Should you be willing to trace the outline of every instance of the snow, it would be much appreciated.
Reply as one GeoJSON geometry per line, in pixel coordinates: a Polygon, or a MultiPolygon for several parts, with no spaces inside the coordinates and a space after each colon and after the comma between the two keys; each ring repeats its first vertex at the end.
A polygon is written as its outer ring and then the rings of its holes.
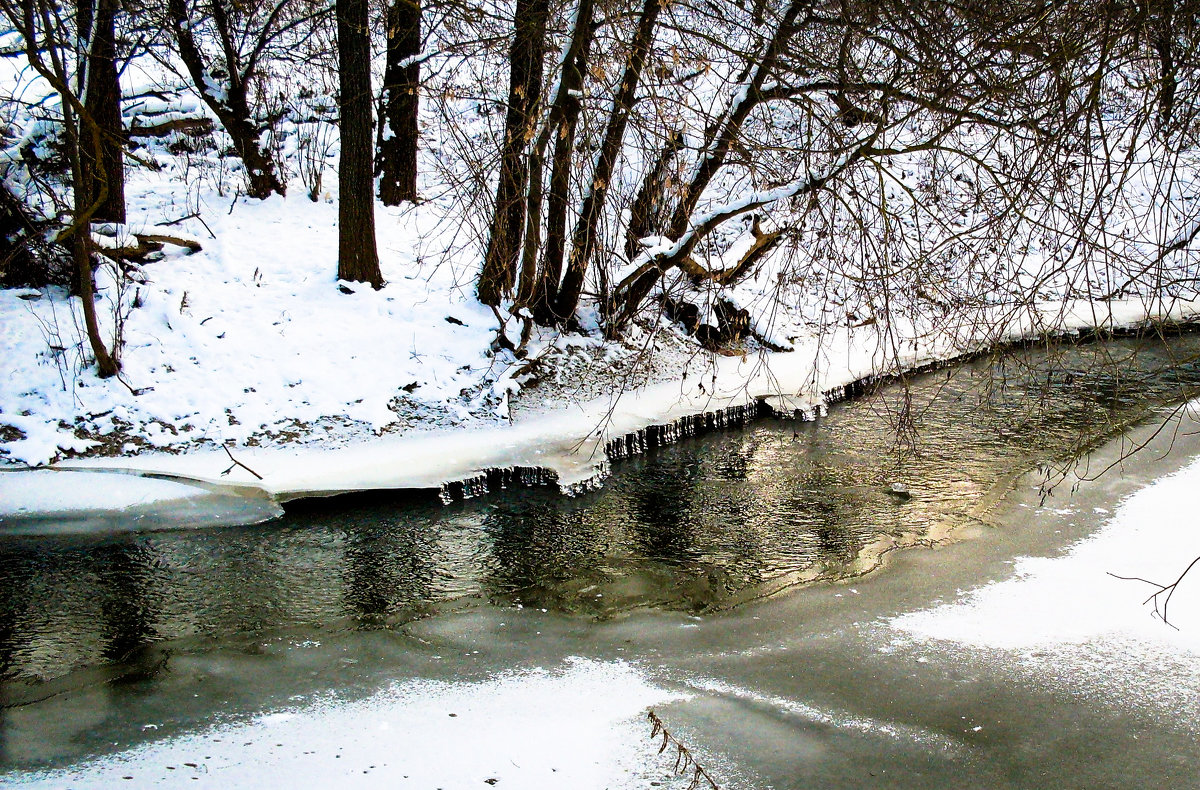
{"type": "MultiPolygon", "coordinates": [[[[10,381],[39,382],[0,410],[0,422],[22,429],[26,437],[2,445],[14,459],[43,464],[62,449],[86,449],[90,440],[78,439],[55,415],[72,412],[80,400],[96,425],[109,428],[143,414],[146,444],[172,447],[183,438],[210,442],[191,446],[183,454],[145,453],[117,458],[86,458],[59,462],[65,468],[121,468],[257,486],[277,497],[376,488],[432,488],[497,467],[534,466],[553,470],[568,491],[606,473],[604,446],[609,439],[686,416],[751,403],[756,397],[784,397],[796,408],[817,409],[828,392],[879,370],[883,353],[875,328],[839,331],[822,340],[797,344],[797,352],[702,359],[702,375],[649,383],[640,388],[499,419],[515,366],[497,375],[484,351],[495,330],[494,318],[449,285],[398,277],[380,292],[352,283],[353,295],[338,293],[327,278],[334,250],[323,251],[312,244],[286,266],[263,251],[252,274],[209,250],[189,256],[179,254],[146,268],[159,280],[158,293],[148,293],[126,326],[133,337],[125,357],[125,376],[134,386],[153,381],[153,391],[135,396],[126,387],[104,387],[88,372],[80,373],[74,390],[61,387],[62,369],[47,360],[43,337],[18,336],[10,381]],[[286,433],[295,423],[320,424],[329,414],[367,425],[376,433],[369,441],[341,441],[331,426],[307,442],[248,444],[259,430],[286,433]],[[416,420],[406,425],[393,405],[398,392],[414,382],[421,399],[412,405],[416,420]],[[239,467],[225,476],[229,457],[213,444],[224,444],[262,479],[239,467]],[[310,348],[328,348],[326,355],[304,354],[310,348]],[[436,428],[438,416],[448,417],[447,427],[436,428]],[[445,403],[441,416],[428,403],[445,403]],[[386,330],[403,326],[400,338],[386,330]]],[[[1104,306],[1080,305],[1055,315],[1061,329],[1138,324],[1149,316],[1181,318],[1197,314],[1189,301],[1159,307],[1128,301],[1104,306]]],[[[901,360],[909,368],[969,352],[949,336],[926,342],[901,360]]],[[[244,246],[269,245],[251,223],[226,226],[222,237],[244,246]]],[[[15,316],[0,328],[5,333],[30,303],[0,291],[0,316],[15,316]]],[[[1006,338],[1037,332],[1044,314],[1034,311],[1026,320],[1012,323],[1006,338]]],[[[280,221],[294,216],[279,199],[251,207],[280,221]]],[[[326,206],[293,202],[302,217],[327,218],[326,206]]]]}
{"type": "MultiPolygon", "coordinates": [[[[413,391],[422,403],[441,403],[444,416],[458,422],[480,413],[488,418],[494,397],[483,382],[493,362],[485,355],[496,320],[477,303],[468,301],[449,275],[418,278],[410,243],[412,224],[389,222],[380,240],[391,285],[379,292],[349,284],[340,293],[336,283],[336,205],[278,198],[241,203],[233,216],[210,215],[207,222],[218,238],[188,230],[178,235],[196,238],[205,248],[193,254],[169,245],[162,260],[140,267],[150,284],[118,286],[106,268],[97,281],[107,303],[105,334],[109,336],[118,300],[124,313],[123,381],[103,382],[83,368],[78,301],[50,288],[30,299],[30,292],[0,291],[0,336],[7,365],[0,391],[0,422],[20,429],[25,436],[2,446],[11,460],[43,465],[77,441],[65,418],[107,435],[123,423],[139,423],[142,442],[159,447],[195,440],[241,443],[262,430],[278,432],[331,417],[380,431],[401,421],[397,402],[413,391]]],[[[139,232],[156,233],[146,214],[177,216],[189,213],[166,178],[143,193],[141,211],[127,226],[139,232]]],[[[436,421],[437,415],[418,413],[409,417],[436,421]]]]}
{"type": "Polygon", "coordinates": [[[153,503],[182,500],[207,495],[206,489],[174,481],[104,472],[81,472],[50,470],[36,470],[27,472],[0,472],[0,519],[16,515],[62,513],[92,510],[109,510],[116,511],[153,503]]]}
{"type": "MultiPolygon", "coordinates": [[[[670,759],[658,759],[644,715],[649,707],[685,697],[654,686],[632,665],[577,659],[558,670],[537,669],[505,672],[475,684],[419,680],[400,681],[366,699],[348,703],[329,698],[307,707],[264,714],[249,723],[217,726],[201,732],[163,740],[72,768],[16,777],[13,786],[95,788],[183,785],[202,788],[324,787],[333,788],[460,788],[485,786],[537,788],[641,788],[669,776],[670,759]]],[[[157,723],[146,722],[144,729],[157,728],[157,723]]]]}
{"type": "Polygon", "coordinates": [[[1200,551],[1200,536],[1195,529],[1196,491],[1200,483],[1199,458],[1175,474],[1160,479],[1125,500],[1098,533],[1076,544],[1064,556],[1017,559],[1013,578],[968,592],[957,602],[902,616],[892,621],[894,627],[923,638],[955,642],[971,647],[1013,651],[1076,646],[1105,641],[1120,643],[1123,650],[1166,650],[1189,655],[1200,667],[1200,574],[1186,576],[1166,609],[1169,626],[1144,600],[1158,588],[1144,583],[1119,579],[1112,576],[1135,576],[1165,584],[1174,581],[1200,551]]]}

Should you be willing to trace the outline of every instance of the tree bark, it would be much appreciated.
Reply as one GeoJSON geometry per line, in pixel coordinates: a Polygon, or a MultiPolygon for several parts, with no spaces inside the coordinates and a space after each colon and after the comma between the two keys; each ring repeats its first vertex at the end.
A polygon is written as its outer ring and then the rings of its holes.
{"type": "Polygon", "coordinates": [[[527,228],[522,266],[521,292],[518,301],[531,307],[535,320],[542,325],[558,323],[553,308],[562,272],[566,220],[575,132],[582,107],[581,97],[587,60],[594,31],[594,0],[579,0],[575,12],[575,20],[552,108],[532,154],[527,228]],[[552,137],[555,142],[549,188],[546,243],[540,266],[538,261],[542,199],[541,169],[546,147],[552,137]]]}
{"type": "Polygon", "coordinates": [[[341,116],[341,154],[339,174],[339,244],[338,278],[342,280],[368,282],[377,289],[383,284],[377,253],[374,219],[374,197],[372,170],[373,139],[372,130],[372,96],[370,84],[370,44],[367,0],[337,0],[335,8],[337,17],[341,116]]]}
{"type": "Polygon", "coordinates": [[[555,304],[554,313],[562,320],[568,320],[574,313],[579,301],[588,263],[595,249],[598,222],[604,206],[610,181],[647,57],[664,0],[645,0],[627,63],[610,113],[606,130],[596,162],[591,183],[573,232],[571,252],[555,304]]]}
{"type": "Polygon", "coordinates": [[[527,148],[531,137],[542,86],[546,20],[549,0],[517,0],[513,43],[510,53],[510,86],[499,177],[489,242],[477,288],[478,297],[485,305],[498,306],[502,298],[513,290],[525,218],[525,197],[528,175],[527,148]]]}
{"type": "Polygon", "coordinates": [[[102,379],[116,375],[120,368],[115,349],[111,353],[101,335],[95,304],[95,295],[91,260],[92,256],[91,222],[96,210],[105,200],[106,184],[96,184],[93,175],[93,163],[100,160],[101,136],[99,127],[89,119],[72,111],[68,105],[68,98],[63,96],[64,124],[69,129],[72,162],[74,219],[72,226],[73,233],[70,239],[76,279],[75,286],[81,302],[86,332],[97,367],[97,373],[102,379]]]}
{"type": "Polygon", "coordinates": [[[89,163],[94,175],[92,189],[83,196],[86,205],[91,205],[96,197],[95,182],[103,182],[108,190],[93,216],[95,220],[123,223],[126,218],[122,119],[120,109],[120,89],[116,64],[115,17],[118,9],[116,0],[77,0],[77,28],[86,48],[80,55],[81,97],[87,112],[99,127],[101,147],[94,161],[89,163]]]}
{"type": "Polygon", "coordinates": [[[421,46],[421,0],[393,0],[388,11],[386,38],[386,60],[381,105],[377,171],[380,178],[379,195],[384,205],[395,206],[405,201],[416,202],[420,65],[417,61],[421,46]]]}

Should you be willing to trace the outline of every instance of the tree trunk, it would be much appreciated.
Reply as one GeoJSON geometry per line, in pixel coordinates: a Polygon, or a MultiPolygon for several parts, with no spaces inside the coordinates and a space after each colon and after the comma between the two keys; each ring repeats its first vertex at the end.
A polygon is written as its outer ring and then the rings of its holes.
{"type": "Polygon", "coordinates": [[[82,99],[87,112],[100,129],[101,149],[97,158],[88,164],[93,171],[93,187],[84,197],[84,205],[91,205],[96,197],[95,182],[103,182],[107,189],[105,197],[93,215],[94,220],[123,223],[126,217],[124,188],[123,131],[120,103],[121,96],[116,65],[116,47],[114,25],[117,8],[116,0],[77,0],[77,25],[80,37],[87,49],[80,53],[80,66],[82,99]]]}
{"type": "Polygon", "coordinates": [[[339,174],[339,246],[338,279],[350,281],[369,282],[376,288],[382,287],[383,281],[378,262],[374,221],[374,197],[372,170],[373,139],[372,130],[372,96],[370,84],[370,44],[367,0],[336,0],[338,36],[341,124],[341,154],[339,174]]]}
{"type": "MultiPolygon", "coordinates": [[[[582,106],[581,93],[594,27],[593,23],[594,7],[592,0],[579,0],[572,39],[563,62],[563,69],[553,111],[545,129],[546,137],[553,135],[555,141],[548,198],[546,243],[540,268],[533,259],[537,249],[528,238],[526,246],[528,261],[522,270],[539,268],[529,301],[536,322],[544,327],[564,320],[554,310],[561,276],[565,245],[565,233],[575,133],[582,106]]],[[[535,187],[540,191],[540,183],[531,187],[530,213],[540,215],[540,199],[535,211],[533,197],[535,187]]],[[[538,216],[530,219],[531,230],[541,220],[538,216]]],[[[543,154],[545,146],[539,139],[538,157],[543,154]]]]}
{"type": "Polygon", "coordinates": [[[517,0],[513,43],[510,53],[510,87],[499,178],[490,237],[477,289],[480,302],[496,307],[503,296],[512,293],[525,219],[525,196],[528,174],[526,150],[531,137],[542,85],[546,19],[548,11],[548,0],[517,0]]]}
{"type": "MultiPolygon", "coordinates": [[[[93,182],[90,163],[99,160],[102,143],[100,129],[69,82],[66,67],[55,46],[39,47],[38,25],[34,20],[35,10],[31,2],[22,8],[23,17],[18,27],[24,39],[26,55],[30,65],[59,93],[72,173],[74,214],[71,225],[59,232],[54,243],[71,242],[76,287],[81,300],[86,331],[100,378],[115,376],[120,369],[117,353],[120,341],[117,337],[113,352],[109,351],[100,334],[92,275],[90,222],[97,208],[106,198],[107,184],[93,182]],[[42,57],[43,50],[53,64],[48,67],[42,57]]],[[[17,22],[17,18],[6,10],[5,15],[11,22],[17,22]]]]}
{"type": "Polygon", "coordinates": [[[102,379],[116,375],[120,368],[115,351],[110,353],[101,335],[95,304],[92,258],[91,220],[98,206],[104,203],[105,184],[95,184],[92,167],[100,158],[99,152],[102,146],[100,127],[71,111],[67,97],[63,96],[64,124],[68,130],[72,164],[74,219],[72,226],[73,234],[70,240],[75,272],[75,285],[81,303],[87,337],[97,366],[97,373],[102,379]]]}
{"type": "Polygon", "coordinates": [[[421,45],[421,0],[393,0],[388,11],[386,38],[386,60],[381,105],[377,171],[380,178],[379,195],[384,205],[395,206],[405,201],[416,202],[417,154],[419,136],[418,125],[420,66],[417,61],[421,45]]]}
{"type": "Polygon", "coordinates": [[[592,180],[572,235],[572,247],[565,274],[555,304],[555,314],[566,321],[574,314],[581,294],[588,262],[595,249],[598,222],[604,206],[609,184],[623,138],[657,22],[664,0],[645,0],[628,60],[609,118],[604,138],[597,158],[592,180]]]}
{"type": "Polygon", "coordinates": [[[247,171],[247,195],[257,199],[264,199],[275,193],[286,195],[286,186],[277,176],[273,158],[260,142],[262,129],[252,119],[245,84],[229,85],[229,109],[218,115],[230,137],[247,171]]]}

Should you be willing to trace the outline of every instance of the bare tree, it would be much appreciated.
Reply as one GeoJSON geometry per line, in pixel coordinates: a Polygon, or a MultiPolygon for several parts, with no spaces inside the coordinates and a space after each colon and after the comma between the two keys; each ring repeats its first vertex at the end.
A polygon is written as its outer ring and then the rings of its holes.
{"type": "MultiPolygon", "coordinates": [[[[610,334],[617,335],[652,303],[694,315],[689,299],[707,299],[721,328],[705,345],[732,339],[747,318],[720,295],[779,255],[792,267],[784,280],[841,279],[837,289],[859,290],[866,315],[883,315],[899,307],[946,312],[968,303],[1027,298],[1031,284],[1020,273],[1021,247],[1053,227],[1054,255],[1076,260],[1081,273],[1104,260],[1106,283],[1122,268],[1139,280],[1162,268],[1162,260],[1132,267],[1142,252],[1106,230],[1146,151],[1114,140],[1148,141],[1177,150],[1193,112],[1181,112],[1190,32],[1174,3],[1107,8],[1097,16],[1084,5],[989,4],[959,8],[937,3],[781,2],[756,2],[752,8],[644,4],[638,15],[609,8],[594,25],[622,43],[588,60],[590,2],[573,4],[556,85],[536,124],[509,124],[501,151],[501,197],[507,202],[522,186],[507,173],[528,174],[522,229],[497,205],[479,293],[489,305],[512,293],[514,312],[529,305],[538,324],[569,322],[592,276],[590,261],[605,260],[592,280],[610,334]],[[575,110],[563,96],[599,98],[609,88],[615,50],[624,54],[603,116],[581,102],[584,133],[576,140],[575,110]],[[557,142],[549,188],[544,184],[543,157],[551,136],[557,142]],[[579,146],[596,152],[589,170],[570,155],[579,146]],[[569,246],[556,221],[576,217],[569,246]],[[605,280],[614,259],[622,274],[610,291],[605,280]],[[518,233],[524,246],[519,271],[512,263],[518,233]],[[929,186],[911,183],[914,169],[930,174],[929,186]],[[740,237],[742,253],[730,260],[724,253],[740,237]],[[1130,108],[1116,128],[1114,107],[1130,108]],[[543,200],[548,191],[550,205],[543,234],[543,200]],[[578,177],[581,195],[568,187],[578,177]]],[[[1164,256],[1185,248],[1200,232],[1177,217],[1172,226],[1195,230],[1160,244],[1164,256]]],[[[1035,278],[1034,291],[1063,276],[1061,266],[1035,278]]]]}
{"type": "Polygon", "coordinates": [[[572,236],[571,250],[563,280],[559,286],[554,311],[555,318],[562,320],[574,315],[582,290],[586,269],[597,245],[597,226],[605,205],[610,183],[627,127],[641,77],[653,39],[659,15],[664,5],[663,0],[645,0],[618,90],[615,96],[589,185],[572,236]]]}
{"type": "MultiPolygon", "coordinates": [[[[100,378],[115,376],[120,370],[118,354],[119,341],[110,350],[101,333],[95,302],[92,261],[91,220],[107,199],[108,185],[106,178],[95,176],[95,164],[103,159],[105,133],[74,89],[67,61],[69,31],[59,8],[48,0],[0,0],[0,10],[10,25],[22,35],[29,64],[58,93],[61,102],[62,124],[71,167],[73,214],[70,224],[56,234],[55,242],[70,244],[74,266],[75,284],[81,303],[87,335],[100,378]]],[[[86,62],[88,54],[86,49],[81,58],[86,62]]]]}
{"type": "Polygon", "coordinates": [[[319,9],[311,13],[293,13],[293,0],[273,0],[265,4],[245,4],[222,0],[166,0],[167,21],[174,37],[179,56],[201,98],[221,123],[246,169],[248,196],[262,199],[274,193],[286,194],[286,184],[279,176],[272,155],[263,138],[270,125],[267,119],[258,117],[251,106],[254,86],[265,60],[274,48],[285,46],[291,35],[311,24],[326,11],[319,9]]]}

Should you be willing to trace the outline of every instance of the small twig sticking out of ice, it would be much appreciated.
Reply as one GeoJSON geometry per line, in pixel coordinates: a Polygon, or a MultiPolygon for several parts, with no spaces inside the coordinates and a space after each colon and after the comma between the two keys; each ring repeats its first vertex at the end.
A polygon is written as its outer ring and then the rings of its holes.
{"type": "Polygon", "coordinates": [[[647,718],[652,724],[652,731],[650,736],[652,740],[661,738],[661,743],[657,753],[662,754],[670,745],[676,749],[676,759],[673,770],[676,775],[682,776],[691,773],[691,780],[686,790],[697,790],[706,783],[712,790],[720,790],[719,786],[706,770],[697,762],[687,747],[667,730],[664,723],[651,708],[647,714],[647,718]]]}
{"type": "Polygon", "coordinates": [[[236,467],[241,467],[247,471],[260,481],[264,479],[262,476],[244,464],[234,458],[226,445],[222,444],[222,447],[233,464],[221,473],[221,477],[227,475],[236,467]]]}
{"type": "Polygon", "coordinates": [[[1178,631],[1179,629],[1169,621],[1167,612],[1170,601],[1178,586],[1194,567],[1200,564],[1200,556],[1193,560],[1175,580],[1168,584],[1163,584],[1139,577],[1120,576],[1111,572],[1107,574],[1117,579],[1143,582],[1157,588],[1143,603],[1143,605],[1153,602],[1154,608],[1154,614],[1160,617],[1164,623],[1178,631]],[[1160,597],[1162,598],[1160,609],[1160,597]]]}

